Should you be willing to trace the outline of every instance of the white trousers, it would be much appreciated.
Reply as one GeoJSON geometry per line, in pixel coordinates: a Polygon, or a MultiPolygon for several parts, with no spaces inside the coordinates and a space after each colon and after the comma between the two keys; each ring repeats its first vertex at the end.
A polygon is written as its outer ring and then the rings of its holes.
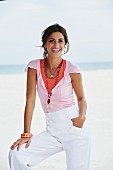
{"type": "Polygon", "coordinates": [[[19,152],[15,147],[15,150],[10,150],[9,155],[9,159],[10,169],[13,170],[31,170],[31,167],[36,165],[40,163],[42,161],[50,156],[62,151],[65,151],[66,157],[67,166],[67,170],[89,170],[90,158],[90,134],[87,127],[85,122],[82,128],[78,128],[74,126],[71,120],[71,118],[78,117],[79,115],[78,111],[75,105],[72,106],[67,108],[59,111],[48,113],[47,112],[46,121],[46,130],[31,138],[31,142],[29,147],[26,149],[24,144],[21,146],[19,152]]]}

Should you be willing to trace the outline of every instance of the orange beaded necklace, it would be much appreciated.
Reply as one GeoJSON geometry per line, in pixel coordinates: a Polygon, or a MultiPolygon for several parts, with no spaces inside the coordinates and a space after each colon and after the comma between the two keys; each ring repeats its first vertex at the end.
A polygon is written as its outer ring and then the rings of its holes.
{"type": "MultiPolygon", "coordinates": [[[[59,75],[60,69],[62,65],[63,61],[63,58],[60,63],[55,70],[54,73],[51,73],[50,67],[48,63],[47,64],[47,59],[45,59],[44,61],[45,71],[46,74],[47,67],[51,75],[51,77],[54,77],[54,75],[59,68],[59,70],[57,74],[56,81],[54,83],[53,89],[55,87],[58,82],[59,75]]],[[[49,86],[47,74],[44,75],[46,75],[46,79],[45,83],[46,81],[45,85],[48,93],[47,108],[49,108],[50,104],[50,99],[52,95],[52,92],[49,91],[49,86]]]]}
{"type": "Polygon", "coordinates": [[[42,78],[44,82],[46,89],[49,95],[48,94],[47,104],[47,108],[51,107],[50,106],[50,99],[52,95],[52,90],[59,82],[63,77],[64,75],[64,71],[66,67],[66,60],[63,59],[61,65],[61,66],[57,74],[57,77],[53,78],[51,77],[49,78],[46,73],[45,60],[46,59],[41,59],[40,62],[40,67],[42,78]]]}

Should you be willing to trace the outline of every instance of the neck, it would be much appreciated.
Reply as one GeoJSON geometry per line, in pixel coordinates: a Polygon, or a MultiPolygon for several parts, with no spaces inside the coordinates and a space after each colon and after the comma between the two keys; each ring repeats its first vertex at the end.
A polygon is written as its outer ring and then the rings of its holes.
{"type": "Polygon", "coordinates": [[[58,66],[61,62],[62,58],[61,57],[57,58],[49,58],[49,56],[47,60],[49,65],[49,66],[51,70],[57,68],[58,66]]]}

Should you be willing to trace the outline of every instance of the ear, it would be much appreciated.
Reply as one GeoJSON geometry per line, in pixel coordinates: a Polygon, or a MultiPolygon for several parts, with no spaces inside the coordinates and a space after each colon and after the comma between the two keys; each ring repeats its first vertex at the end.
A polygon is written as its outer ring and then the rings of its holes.
{"type": "Polygon", "coordinates": [[[64,49],[68,48],[67,47],[67,45],[65,43],[64,49]]]}

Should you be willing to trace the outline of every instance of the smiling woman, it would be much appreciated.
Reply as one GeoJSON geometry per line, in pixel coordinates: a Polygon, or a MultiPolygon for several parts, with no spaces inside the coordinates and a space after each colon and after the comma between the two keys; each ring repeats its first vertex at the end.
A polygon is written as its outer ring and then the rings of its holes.
{"type": "Polygon", "coordinates": [[[65,151],[67,160],[67,170],[89,170],[90,156],[90,135],[86,125],[86,116],[87,106],[84,94],[82,83],[82,79],[80,71],[78,67],[74,65],[69,61],[63,59],[62,54],[66,53],[69,49],[69,43],[67,33],[63,27],[58,24],[50,25],[46,30],[43,31],[42,38],[42,46],[44,49],[44,54],[43,52],[44,59],[38,59],[30,61],[26,67],[27,75],[26,105],[24,115],[24,128],[23,132],[18,140],[12,144],[9,156],[10,170],[30,170],[32,166],[39,164],[42,161],[50,156],[62,151],[65,151]],[[37,85],[37,90],[43,110],[46,116],[46,130],[36,135],[32,135],[30,130],[32,117],[35,104],[36,94],[36,87],[37,85]],[[74,97],[75,92],[78,102],[78,106],[75,104],[74,97]]]}
{"type": "Polygon", "coordinates": [[[61,56],[62,52],[65,47],[65,41],[63,36],[60,32],[57,32],[53,33],[49,36],[47,41],[45,45],[44,46],[45,49],[48,55],[48,52],[50,56],[57,57],[61,56]]]}
{"type": "Polygon", "coordinates": [[[52,51],[57,53],[58,52],[63,52],[61,51],[65,50],[64,53],[67,53],[69,49],[69,43],[67,34],[65,29],[59,25],[58,27],[58,24],[55,24],[54,27],[52,26],[49,27],[43,31],[42,36],[42,42],[43,42],[42,46],[44,49],[44,57],[48,57],[45,55],[48,55],[47,46],[48,45],[52,45],[54,47],[55,45],[55,48],[51,49],[52,51]],[[58,44],[60,45],[59,48],[57,48],[58,44]]]}

